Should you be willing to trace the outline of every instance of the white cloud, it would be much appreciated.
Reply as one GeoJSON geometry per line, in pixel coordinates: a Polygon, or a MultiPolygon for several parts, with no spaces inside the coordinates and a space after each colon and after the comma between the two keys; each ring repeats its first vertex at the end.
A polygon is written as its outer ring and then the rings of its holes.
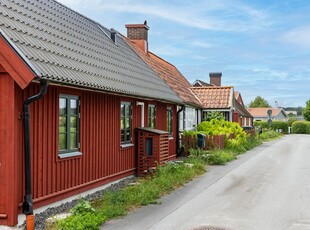
{"type": "Polygon", "coordinates": [[[310,25],[308,25],[306,26],[298,27],[291,30],[285,33],[282,38],[286,42],[297,46],[303,48],[309,49],[310,47],[310,25]]]}
{"type": "Polygon", "coordinates": [[[228,0],[221,4],[216,1],[198,1],[193,4],[186,4],[186,5],[157,1],[152,4],[153,1],[147,2],[138,0],[134,1],[126,0],[93,0],[91,4],[81,0],[58,0],[61,2],[69,6],[74,7],[78,6],[81,8],[86,7],[95,11],[110,12],[141,14],[149,16],[153,16],[174,22],[190,27],[208,30],[223,31],[250,31],[257,30],[265,26],[269,23],[268,16],[264,11],[258,10],[236,0],[228,0]]]}
{"type": "Polygon", "coordinates": [[[205,41],[195,40],[188,43],[190,44],[190,45],[195,47],[207,49],[215,46],[216,45],[205,41]]]}

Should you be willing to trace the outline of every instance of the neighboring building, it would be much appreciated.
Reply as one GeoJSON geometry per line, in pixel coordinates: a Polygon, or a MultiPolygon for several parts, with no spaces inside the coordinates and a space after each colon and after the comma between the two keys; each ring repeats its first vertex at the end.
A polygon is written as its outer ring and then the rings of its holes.
{"type": "Polygon", "coordinates": [[[298,115],[297,116],[297,111],[291,111],[285,110],[285,112],[289,117],[290,115],[293,116],[297,117],[298,115]]]}
{"type": "Polygon", "coordinates": [[[210,85],[206,86],[207,83],[197,80],[193,83],[194,87],[190,89],[195,93],[202,103],[203,108],[202,113],[202,119],[210,112],[217,111],[222,113],[226,120],[231,121],[238,122],[242,126],[253,126],[253,119],[251,115],[244,107],[243,101],[240,93],[234,91],[233,86],[221,86],[221,73],[210,73],[210,85]]]}
{"type": "Polygon", "coordinates": [[[126,25],[127,31],[127,38],[123,37],[124,39],[137,53],[165,82],[182,100],[185,106],[181,111],[180,109],[178,115],[179,123],[179,131],[196,129],[197,124],[201,123],[201,103],[197,97],[190,89],[191,85],[188,81],[176,67],[170,63],[158,56],[148,50],[148,32],[149,28],[147,25],[146,20],[144,24],[132,24],[126,25]]]}
{"type": "Polygon", "coordinates": [[[269,118],[267,111],[270,110],[272,111],[271,118],[271,120],[286,121],[288,120],[288,117],[286,113],[283,109],[284,108],[248,108],[249,113],[253,116],[255,122],[256,121],[267,121],[269,118]]]}
{"type": "MultiPolygon", "coordinates": [[[[0,5],[0,158],[0,225],[16,226],[18,213],[31,214],[31,207],[26,203],[33,202],[36,208],[107,183],[136,173],[137,165],[137,145],[135,132],[136,128],[145,126],[170,132],[166,160],[176,158],[177,122],[177,106],[182,105],[183,101],[164,82],[128,45],[119,35],[57,2],[52,0],[38,1],[1,0],[0,5]],[[27,127],[23,128],[28,116],[26,103],[23,110],[23,103],[27,100],[30,104],[30,132],[31,168],[24,164],[29,155],[23,149],[24,140],[27,140],[27,127]],[[28,177],[30,168],[32,176],[31,184],[24,184],[24,178],[28,177]],[[42,98],[36,101],[31,96],[40,92],[42,98]]],[[[25,149],[29,146],[25,141],[25,149]]]]}
{"type": "Polygon", "coordinates": [[[237,118],[240,125],[241,126],[253,126],[253,118],[251,114],[249,113],[245,107],[242,97],[240,92],[236,91],[234,92],[235,100],[235,104],[234,102],[235,108],[236,112],[234,113],[235,119],[234,119],[236,122],[237,118]]]}
{"type": "Polygon", "coordinates": [[[201,80],[196,80],[192,85],[192,86],[197,87],[212,86],[214,85],[205,82],[201,80]]]}

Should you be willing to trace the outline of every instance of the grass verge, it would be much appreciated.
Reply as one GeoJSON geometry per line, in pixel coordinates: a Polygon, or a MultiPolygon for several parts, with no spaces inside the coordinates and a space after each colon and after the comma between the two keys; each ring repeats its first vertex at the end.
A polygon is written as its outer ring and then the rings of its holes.
{"type": "Polygon", "coordinates": [[[166,194],[188,182],[196,176],[205,172],[205,162],[201,159],[193,159],[189,158],[182,163],[169,162],[163,166],[159,166],[154,174],[145,178],[139,179],[135,185],[126,187],[115,192],[109,191],[104,193],[101,199],[97,200],[91,204],[89,202],[82,200],[79,203],[80,209],[73,209],[74,211],[71,216],[63,220],[58,221],[54,227],[54,229],[99,229],[100,225],[108,219],[124,216],[130,211],[139,207],[150,204],[157,204],[160,197],[166,194]]]}
{"type": "Polygon", "coordinates": [[[190,150],[190,156],[180,163],[169,162],[163,166],[159,166],[155,173],[148,177],[139,179],[136,184],[117,191],[108,191],[103,194],[102,198],[97,200],[91,204],[87,201],[81,199],[76,207],[71,210],[72,215],[66,219],[58,221],[51,229],[59,229],[63,230],[72,229],[99,229],[100,225],[110,219],[125,216],[129,211],[142,206],[152,204],[157,204],[160,197],[187,183],[195,177],[205,172],[205,168],[207,164],[216,165],[224,165],[228,162],[237,158],[237,155],[242,153],[259,145],[264,141],[277,138],[282,135],[271,130],[270,132],[265,132],[258,137],[249,138],[248,141],[239,146],[230,147],[223,150],[204,151],[190,150]]]}

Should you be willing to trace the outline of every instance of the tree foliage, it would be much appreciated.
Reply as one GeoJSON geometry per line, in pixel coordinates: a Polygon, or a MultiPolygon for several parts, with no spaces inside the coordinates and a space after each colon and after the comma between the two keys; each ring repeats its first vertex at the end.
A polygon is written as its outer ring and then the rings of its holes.
{"type": "Polygon", "coordinates": [[[302,114],[304,118],[306,121],[310,121],[310,101],[309,99],[306,103],[306,106],[303,110],[302,114]]]}
{"type": "Polygon", "coordinates": [[[249,107],[250,108],[271,108],[270,104],[263,98],[261,96],[257,96],[254,100],[250,102],[249,107]]]}
{"type": "Polygon", "coordinates": [[[222,113],[218,111],[211,111],[213,112],[208,112],[205,116],[203,120],[205,121],[218,120],[225,120],[225,118],[223,114],[224,113],[222,113]]]}

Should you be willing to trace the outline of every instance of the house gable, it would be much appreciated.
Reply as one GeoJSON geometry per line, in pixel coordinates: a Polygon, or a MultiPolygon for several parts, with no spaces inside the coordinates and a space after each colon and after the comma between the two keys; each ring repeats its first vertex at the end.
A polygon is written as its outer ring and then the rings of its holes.
{"type": "Polygon", "coordinates": [[[191,87],[191,89],[201,101],[204,109],[231,109],[233,104],[233,87],[231,86],[222,86],[218,87],[214,86],[209,86],[211,87],[191,87]]]}
{"type": "Polygon", "coordinates": [[[29,84],[35,77],[35,75],[29,68],[25,63],[1,35],[0,38],[0,71],[3,72],[7,72],[22,89],[26,88],[29,84]]]}

